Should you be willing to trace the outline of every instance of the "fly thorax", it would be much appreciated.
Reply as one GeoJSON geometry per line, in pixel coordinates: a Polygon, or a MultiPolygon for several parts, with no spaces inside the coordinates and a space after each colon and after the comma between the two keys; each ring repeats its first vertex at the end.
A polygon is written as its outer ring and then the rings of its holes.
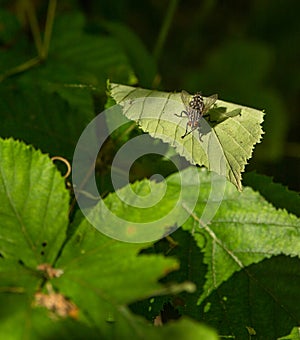
{"type": "Polygon", "coordinates": [[[200,93],[196,93],[192,98],[189,103],[189,105],[191,108],[200,112],[202,112],[204,108],[204,103],[203,98],[200,93]]]}

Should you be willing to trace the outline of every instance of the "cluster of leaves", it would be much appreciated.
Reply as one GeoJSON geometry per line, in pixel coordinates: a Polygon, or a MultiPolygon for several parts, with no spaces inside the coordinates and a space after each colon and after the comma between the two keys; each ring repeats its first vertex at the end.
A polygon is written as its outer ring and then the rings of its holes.
{"type": "MultiPolygon", "coordinates": [[[[130,244],[111,239],[98,232],[70,201],[70,194],[61,175],[48,156],[37,150],[71,159],[79,136],[104,101],[106,79],[131,84],[138,78],[150,84],[156,73],[155,64],[136,36],[127,28],[115,23],[105,23],[102,34],[89,34],[84,29],[84,16],[79,12],[63,12],[56,14],[49,52],[43,43],[36,58],[31,39],[12,12],[1,9],[1,16],[5,30],[1,31],[1,74],[0,131],[1,137],[14,137],[0,140],[0,299],[2,308],[0,314],[0,334],[6,339],[76,338],[131,339],[218,339],[217,333],[242,339],[257,334],[258,338],[275,338],[290,333],[294,337],[300,315],[299,304],[294,302],[299,296],[299,217],[299,196],[275,185],[261,194],[246,186],[241,193],[240,173],[261,135],[261,112],[241,107],[241,114],[227,119],[212,130],[223,141],[222,146],[228,158],[226,175],[231,182],[226,183],[223,200],[211,224],[202,223],[200,218],[210,194],[210,173],[202,169],[198,171],[201,181],[201,191],[194,210],[184,225],[169,238],[145,244],[130,244]],[[257,129],[252,139],[245,139],[241,130],[237,129],[237,137],[246,145],[241,159],[224,139],[230,121],[238,127],[249,127],[243,120],[254,112],[258,113],[253,122],[257,129]],[[154,327],[153,323],[164,322],[164,312],[166,308],[176,309],[178,321],[166,323],[163,327],[154,327]],[[276,196],[275,207],[261,195],[267,196],[270,202],[276,196]]],[[[182,184],[178,175],[163,159],[158,159],[158,167],[165,168],[166,179],[175,192],[179,192],[182,184]]],[[[110,90],[116,102],[121,102],[128,90],[133,101],[139,97],[138,90],[116,85],[110,90]]],[[[117,193],[112,193],[104,199],[115,214],[126,216],[127,206],[119,203],[117,193]]],[[[138,120],[142,128],[154,137],[158,124],[134,116],[134,104],[131,110],[124,111],[132,120],[138,120]]],[[[104,156],[110,157],[118,141],[125,142],[133,135],[122,132],[104,147],[104,156]]],[[[169,144],[184,143],[167,124],[164,130],[169,144]]],[[[133,188],[137,192],[150,183],[147,178],[121,189],[125,193],[133,188]]],[[[269,185],[269,179],[248,176],[248,184],[254,179],[257,191],[269,185]]],[[[191,144],[189,148],[194,163],[207,165],[198,150],[191,144]]],[[[182,172],[188,183],[193,183],[191,167],[182,172]]],[[[154,207],[161,214],[167,213],[171,206],[161,204],[154,207]]],[[[130,220],[139,219],[138,208],[130,211],[130,220]]],[[[102,170],[98,172],[99,183],[107,179],[102,170]]],[[[188,191],[199,192],[197,187],[188,185],[188,191]]],[[[232,104],[221,102],[230,112],[232,104]]],[[[176,195],[168,203],[176,205],[176,195]]],[[[145,108],[157,109],[146,102],[145,108]]],[[[32,7],[27,7],[25,14],[31,13],[32,7]]],[[[176,152],[186,156],[177,146],[176,152]]],[[[167,321],[171,319],[170,312],[166,315],[167,321]]],[[[49,26],[50,9],[46,22],[49,26]]],[[[134,178],[144,177],[139,172],[134,178]]],[[[178,100],[178,112],[182,105],[178,100]]]]}

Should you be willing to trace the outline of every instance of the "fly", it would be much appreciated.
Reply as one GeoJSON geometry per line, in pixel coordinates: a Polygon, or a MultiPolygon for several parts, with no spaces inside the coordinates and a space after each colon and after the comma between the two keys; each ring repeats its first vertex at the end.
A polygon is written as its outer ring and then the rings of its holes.
{"type": "Polygon", "coordinates": [[[181,93],[181,98],[183,103],[186,109],[182,111],[180,115],[174,114],[179,117],[183,117],[183,114],[187,116],[188,120],[186,126],[186,130],[183,136],[181,136],[182,139],[200,127],[200,120],[209,110],[215,103],[218,97],[217,94],[215,94],[207,98],[206,98],[205,102],[200,92],[198,92],[192,96],[184,90],[181,93]]]}

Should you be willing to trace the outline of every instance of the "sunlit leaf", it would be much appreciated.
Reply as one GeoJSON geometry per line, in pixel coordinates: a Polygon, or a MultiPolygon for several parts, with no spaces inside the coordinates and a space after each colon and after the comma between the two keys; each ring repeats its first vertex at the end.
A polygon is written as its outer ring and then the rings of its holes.
{"type": "Polygon", "coordinates": [[[300,338],[300,328],[298,327],[294,327],[289,335],[284,336],[279,338],[278,340],[299,340],[300,338]]]}
{"type": "Polygon", "coordinates": [[[67,213],[69,197],[62,177],[48,157],[19,142],[8,140],[0,140],[0,194],[1,198],[0,213],[0,252],[2,258],[20,260],[26,265],[35,268],[39,263],[46,262],[51,263],[55,259],[64,239],[68,221],[67,213]]]}
{"type": "Polygon", "coordinates": [[[187,121],[185,117],[179,118],[174,114],[179,114],[185,109],[179,93],[169,93],[149,90],[116,84],[111,84],[111,95],[123,108],[123,112],[128,118],[137,122],[140,127],[154,137],[159,138],[175,147],[177,152],[193,164],[203,165],[218,174],[223,175],[239,189],[241,189],[241,174],[244,170],[247,161],[251,156],[254,145],[260,141],[262,133],[263,112],[254,109],[218,100],[216,104],[216,109],[211,110],[210,125],[201,120],[200,135],[198,129],[183,139],[182,137],[187,121]]]}

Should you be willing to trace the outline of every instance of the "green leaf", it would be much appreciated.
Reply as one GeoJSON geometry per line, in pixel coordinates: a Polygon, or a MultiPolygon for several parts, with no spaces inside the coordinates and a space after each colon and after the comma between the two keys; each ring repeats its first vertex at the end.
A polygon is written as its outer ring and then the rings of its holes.
{"type": "Polygon", "coordinates": [[[300,217],[300,197],[299,193],[290,190],[286,187],[279,183],[273,182],[271,177],[252,172],[245,174],[244,180],[244,184],[250,186],[255,190],[259,191],[264,197],[276,207],[285,209],[294,214],[300,217]]]}
{"type": "Polygon", "coordinates": [[[213,121],[210,126],[203,120],[201,121],[204,131],[199,140],[199,134],[196,130],[184,139],[180,138],[183,134],[187,120],[183,118],[179,118],[174,114],[180,114],[185,108],[183,104],[179,93],[169,93],[149,90],[116,84],[111,84],[111,95],[123,108],[123,112],[126,117],[137,122],[142,129],[154,137],[159,138],[175,147],[178,153],[184,157],[193,164],[203,165],[212,171],[224,176],[236,186],[241,191],[241,172],[243,172],[248,159],[251,157],[254,145],[260,141],[262,134],[261,124],[263,120],[263,113],[257,110],[219,100],[216,103],[217,109],[213,110],[213,121]]]}
{"type": "MultiPolygon", "coordinates": [[[[180,183],[174,183],[168,179],[164,182],[157,182],[146,179],[124,187],[109,195],[98,203],[92,211],[88,205],[91,196],[94,192],[93,183],[87,180],[82,188],[83,191],[76,192],[77,196],[77,201],[87,217],[96,228],[105,234],[116,239],[128,242],[148,242],[157,240],[169,234],[176,229],[188,219],[191,214],[183,206],[193,209],[197,201],[199,193],[199,186],[201,179],[196,167],[190,167],[180,179],[180,183]],[[87,190],[91,189],[92,193],[87,190]]],[[[77,164],[78,174],[82,169],[77,164]]],[[[77,176],[73,173],[73,180],[77,176]]],[[[80,183],[79,179],[75,180],[80,183]]],[[[214,209],[214,201],[212,205],[214,209]]]]}
{"type": "Polygon", "coordinates": [[[179,266],[175,260],[156,255],[148,256],[136,256],[146,244],[127,244],[109,238],[101,234],[84,219],[80,219],[81,223],[60,254],[62,244],[65,239],[68,220],[68,205],[69,197],[63,179],[47,156],[19,142],[0,139],[0,193],[1,197],[0,220],[0,304],[5,307],[0,310],[0,334],[6,339],[42,339],[47,333],[47,337],[64,339],[99,338],[121,338],[125,336],[134,339],[161,339],[173,335],[174,339],[181,339],[184,332],[188,339],[198,339],[200,335],[208,339],[217,339],[215,332],[207,327],[186,319],[161,329],[150,324],[140,317],[133,314],[126,305],[131,302],[149,296],[179,292],[183,290],[192,291],[196,288],[192,283],[174,284],[165,287],[156,280],[179,266]],[[60,277],[52,278],[47,273],[37,269],[37,265],[46,264],[50,267],[59,256],[55,271],[60,273],[60,277]]]}
{"type": "MultiPolygon", "coordinates": [[[[199,304],[214,290],[223,282],[227,280],[233,273],[271,256],[282,254],[300,257],[300,220],[293,215],[288,213],[284,210],[276,209],[270,204],[258,193],[247,187],[242,192],[237,192],[233,186],[228,183],[220,206],[210,224],[203,223],[201,216],[207,204],[207,199],[211,190],[211,178],[206,178],[203,172],[201,179],[201,195],[194,212],[191,212],[191,218],[183,225],[184,229],[192,232],[197,243],[204,253],[204,262],[208,267],[203,293],[199,299],[199,304]]],[[[173,180],[176,181],[176,175],[173,180]]],[[[179,185],[181,181],[177,180],[179,185]]]]}
{"type": "Polygon", "coordinates": [[[206,322],[212,326],[217,327],[220,334],[233,335],[238,339],[247,339],[251,330],[254,330],[258,339],[276,339],[281,336],[286,334],[292,327],[297,325],[300,315],[300,305],[296,302],[300,299],[299,286],[300,282],[299,269],[300,258],[293,258],[285,256],[277,256],[246,268],[247,269],[236,274],[218,288],[218,290],[205,300],[202,306],[198,306],[198,311],[196,319],[206,322]],[[221,325],[217,320],[224,320],[221,325]]]}
{"type": "MultiPolygon", "coordinates": [[[[176,297],[172,296],[159,297],[159,299],[169,300],[181,315],[191,317],[196,320],[204,322],[216,328],[224,338],[234,336],[238,339],[247,339],[249,335],[248,327],[252,327],[256,332],[257,337],[263,339],[276,339],[286,333],[296,324],[300,316],[299,304],[294,302],[300,299],[299,287],[300,283],[299,266],[300,261],[298,257],[277,256],[252,265],[233,275],[206,298],[201,304],[196,304],[200,293],[203,289],[207,267],[203,262],[203,256],[196,244],[194,236],[197,232],[196,227],[193,235],[180,229],[172,234],[173,243],[168,243],[166,239],[160,241],[154,245],[156,253],[161,252],[169,256],[176,257],[180,262],[180,269],[171,273],[160,281],[164,283],[191,281],[197,285],[197,290],[193,293],[180,292],[176,297]]],[[[148,308],[154,305],[157,298],[153,298],[154,302],[145,301],[143,306],[141,301],[134,309],[144,310],[145,314],[149,315],[148,308]]],[[[201,237],[204,245],[206,241],[205,234],[201,233],[201,237]]],[[[144,250],[151,253],[153,247],[144,250]]]]}
{"type": "Polygon", "coordinates": [[[194,321],[190,320],[184,317],[183,319],[176,323],[172,322],[169,323],[162,328],[160,332],[154,332],[153,330],[153,335],[149,333],[149,339],[159,339],[163,340],[169,338],[181,340],[183,339],[194,340],[204,339],[207,340],[216,340],[220,338],[217,335],[213,330],[202,324],[198,324],[194,321]]]}
{"type": "Polygon", "coordinates": [[[68,221],[68,203],[69,197],[62,177],[48,157],[19,142],[0,139],[0,194],[1,198],[0,215],[0,252],[2,258],[19,260],[27,266],[35,269],[38,264],[45,262],[52,263],[55,259],[64,239],[68,221]]]}
{"type": "Polygon", "coordinates": [[[166,216],[165,223],[160,232],[156,232],[155,236],[164,235],[163,231],[172,226],[181,224],[179,219],[185,214],[190,217],[183,224],[182,228],[191,232],[199,248],[204,254],[203,262],[207,267],[206,280],[204,284],[204,291],[199,298],[199,304],[234,273],[244,269],[251,264],[256,263],[275,255],[284,254],[290,256],[300,256],[300,220],[284,210],[278,210],[270,204],[258,193],[247,187],[242,192],[238,192],[232,184],[228,182],[222,195],[216,190],[212,190],[215,178],[211,173],[201,170],[194,172],[194,166],[167,177],[165,194],[158,204],[151,204],[151,208],[138,208],[138,203],[147,198],[146,193],[152,192],[151,200],[155,203],[155,198],[160,197],[162,189],[162,183],[155,183],[145,180],[126,187],[110,195],[94,209],[94,213],[88,215],[90,220],[104,232],[117,238],[136,241],[139,230],[134,228],[134,224],[143,221],[145,225],[140,238],[153,236],[149,231],[152,222],[159,221],[166,216]],[[140,201],[131,198],[131,191],[137,193],[142,197],[140,201]],[[120,217],[120,226],[116,227],[115,216],[120,217]],[[196,204],[194,210],[191,203],[196,197],[196,204]],[[207,212],[212,219],[207,220],[207,212]],[[199,181],[202,185],[199,193],[199,181]],[[130,204],[123,201],[129,199],[130,204]],[[180,191],[183,196],[177,196],[180,191]],[[175,206],[178,210],[173,210],[175,206]]]}
{"type": "Polygon", "coordinates": [[[12,292],[8,292],[0,294],[0,304],[6,308],[1,308],[0,313],[0,331],[3,338],[10,340],[28,339],[32,340],[47,339],[53,339],[57,338],[62,339],[82,339],[86,337],[90,339],[96,339],[98,335],[96,330],[88,325],[73,319],[69,318],[64,319],[55,317],[55,315],[50,313],[47,309],[35,306],[33,295],[27,294],[12,294],[12,292]]]}
{"type": "Polygon", "coordinates": [[[294,327],[292,330],[292,331],[289,335],[285,336],[279,338],[278,340],[300,340],[300,328],[298,327],[294,327]]]}
{"type": "Polygon", "coordinates": [[[50,93],[36,84],[29,82],[22,84],[19,82],[11,82],[0,85],[0,95],[3,99],[0,103],[1,124],[0,129],[1,136],[6,137],[13,136],[33,145],[52,155],[60,155],[71,159],[78,139],[84,128],[90,121],[93,117],[92,99],[88,89],[74,89],[70,91],[65,90],[58,93],[50,93]],[[69,105],[69,96],[74,97],[70,101],[77,104],[76,108],[69,105]]]}
{"type": "Polygon", "coordinates": [[[62,269],[64,274],[53,281],[55,288],[62,292],[67,292],[68,296],[81,308],[81,314],[88,315],[91,325],[98,328],[102,338],[110,338],[112,331],[115,338],[129,337],[135,339],[143,338],[148,339],[154,338],[163,339],[164,335],[178,333],[175,338],[181,339],[181,331],[189,324],[191,328],[186,330],[189,334],[189,339],[197,339],[193,333],[193,326],[197,334],[203,332],[214,339],[215,335],[211,331],[186,321],[169,327],[162,331],[149,325],[145,321],[131,313],[126,305],[133,301],[151,296],[191,289],[191,285],[187,283],[179,285],[174,284],[164,288],[156,279],[179,267],[175,260],[156,255],[149,256],[143,255],[137,256],[138,252],[147,244],[132,244],[124,243],[108,238],[100,233],[85,220],[83,220],[72,238],[66,246],[60,258],[57,263],[57,267],[62,269]]]}

